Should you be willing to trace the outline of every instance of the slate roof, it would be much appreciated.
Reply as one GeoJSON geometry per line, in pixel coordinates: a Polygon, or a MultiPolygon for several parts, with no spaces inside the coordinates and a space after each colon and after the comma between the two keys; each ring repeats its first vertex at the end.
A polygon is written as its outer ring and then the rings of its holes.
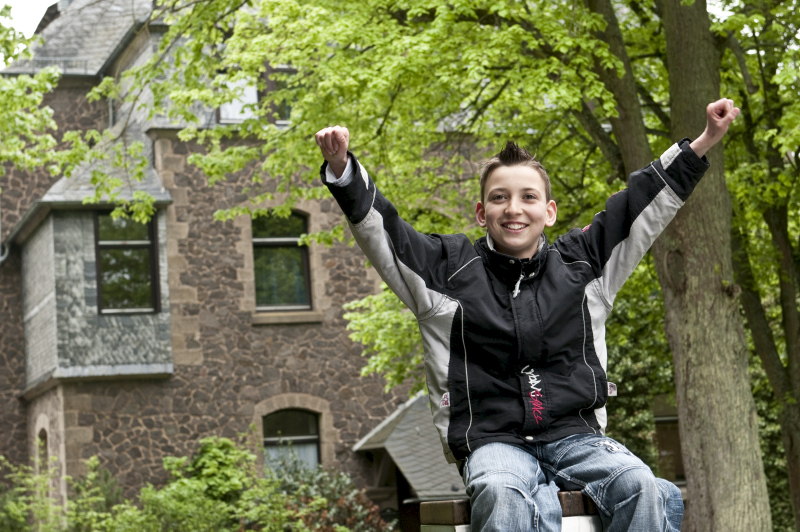
{"type": "MultiPolygon", "coordinates": [[[[133,123],[128,125],[124,138],[115,141],[131,143],[137,141],[143,142],[144,148],[143,154],[148,160],[144,178],[141,182],[134,180],[128,176],[125,169],[114,167],[109,161],[101,160],[79,166],[69,178],[62,177],[38,200],[31,205],[7,237],[7,242],[24,240],[34,227],[40,223],[51,209],[84,208],[83,200],[95,193],[95,187],[91,182],[93,170],[97,169],[122,180],[123,184],[118,197],[119,200],[131,200],[135,191],[145,191],[154,197],[156,205],[165,205],[172,202],[171,196],[162,183],[153,165],[153,145],[149,138],[143,133],[139,124],[133,123]]],[[[106,197],[101,199],[101,204],[109,204],[106,197]]]]}
{"type": "Polygon", "coordinates": [[[149,17],[152,7],[152,0],[74,0],[69,3],[63,1],[59,3],[59,16],[47,24],[40,34],[44,42],[33,47],[34,59],[16,61],[2,72],[8,74],[33,73],[44,67],[53,65],[61,67],[63,75],[81,75],[94,76],[101,75],[104,68],[135,27],[149,17]]]}
{"type": "Polygon", "coordinates": [[[127,126],[124,142],[131,143],[138,141],[142,142],[144,146],[144,156],[150,161],[145,170],[145,177],[143,181],[138,182],[130,178],[124,169],[115,167],[108,161],[95,161],[77,168],[70,178],[61,177],[38,202],[44,203],[61,204],[81,203],[85,198],[94,194],[95,186],[91,183],[92,173],[97,168],[112,177],[120,178],[125,184],[120,191],[119,198],[123,200],[131,200],[135,191],[145,191],[152,195],[158,203],[171,203],[171,197],[162,184],[153,164],[152,141],[144,135],[139,124],[133,122],[127,126]]]}
{"type": "Polygon", "coordinates": [[[382,448],[386,450],[416,493],[419,498],[444,498],[451,499],[465,497],[463,482],[455,465],[446,463],[438,433],[433,423],[428,396],[420,393],[400,407],[354,446],[353,451],[368,451],[382,448]]]}

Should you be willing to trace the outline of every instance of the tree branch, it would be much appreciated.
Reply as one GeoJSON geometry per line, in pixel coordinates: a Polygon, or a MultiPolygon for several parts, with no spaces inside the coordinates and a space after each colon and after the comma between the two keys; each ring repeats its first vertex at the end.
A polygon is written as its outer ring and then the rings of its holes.
{"type": "Polygon", "coordinates": [[[671,120],[668,114],[664,110],[661,104],[655,101],[655,100],[650,93],[641,83],[637,82],[636,85],[637,94],[641,97],[644,103],[644,107],[651,109],[652,111],[670,133],[671,130],[671,120]]]}
{"type": "Polygon", "coordinates": [[[791,389],[787,372],[781,361],[776,345],[775,339],[766,316],[751,265],[750,259],[739,227],[733,227],[731,236],[734,273],[735,279],[741,290],[740,300],[751,332],[756,352],[759,356],[773,390],[774,396],[777,401],[782,402],[791,389]]]}
{"type": "Polygon", "coordinates": [[[798,312],[795,284],[795,259],[788,231],[788,205],[784,203],[779,205],[772,205],[765,210],[763,216],[771,234],[773,243],[779,254],[778,273],[779,295],[790,381],[796,397],[800,391],[800,312],[798,312]]]}
{"type": "Polygon", "coordinates": [[[590,136],[595,145],[598,147],[611,166],[613,174],[609,180],[621,179],[625,183],[625,168],[620,150],[617,145],[611,137],[603,128],[586,103],[582,102],[580,111],[571,111],[583,128],[590,136]]]}
{"type": "Polygon", "coordinates": [[[758,91],[758,86],[754,84],[745,60],[744,53],[738,40],[734,35],[733,32],[728,32],[727,43],[729,48],[735,56],[744,80],[748,93],[751,95],[758,91]]]}

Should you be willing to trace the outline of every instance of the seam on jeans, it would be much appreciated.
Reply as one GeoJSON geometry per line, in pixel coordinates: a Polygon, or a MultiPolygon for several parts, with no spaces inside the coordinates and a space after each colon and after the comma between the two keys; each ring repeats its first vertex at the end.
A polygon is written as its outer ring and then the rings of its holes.
{"type": "Polygon", "coordinates": [[[529,491],[530,489],[530,484],[526,478],[516,473],[515,471],[506,469],[495,469],[482,474],[478,476],[475,480],[478,478],[486,477],[502,473],[507,473],[521,480],[529,491]]]}
{"type": "Polygon", "coordinates": [[[516,486],[510,485],[504,485],[505,488],[510,489],[516,491],[522,495],[526,502],[527,503],[535,507],[535,504],[531,496],[523,490],[516,486]]]}
{"type": "MultiPolygon", "coordinates": [[[[576,446],[580,446],[588,443],[586,439],[581,439],[567,446],[558,453],[555,460],[557,465],[565,455],[576,446]]],[[[595,436],[592,434],[587,434],[587,436],[595,436]]]]}
{"type": "Polygon", "coordinates": [[[599,484],[599,485],[603,490],[621,475],[626,472],[630,470],[639,469],[649,469],[646,465],[638,464],[621,467],[615,470],[609,475],[607,476],[605,481],[599,484]]]}
{"type": "Polygon", "coordinates": [[[656,482],[656,489],[658,493],[658,497],[662,504],[662,515],[664,516],[663,523],[663,532],[669,532],[669,520],[667,515],[666,502],[666,498],[662,497],[662,493],[657,481],[656,482]]]}
{"type": "MultiPolygon", "coordinates": [[[[608,488],[613,482],[615,480],[624,473],[632,470],[641,469],[650,469],[643,465],[632,465],[623,467],[616,470],[609,475],[606,480],[599,485],[599,489],[597,495],[599,500],[602,500],[604,498],[608,488]]],[[[607,514],[609,509],[606,509],[607,514]]]]}
{"type": "Polygon", "coordinates": [[[587,483],[572,477],[554,467],[547,464],[542,464],[555,475],[577,485],[582,486],[582,490],[581,491],[594,501],[598,509],[611,518],[612,514],[600,501],[600,498],[591,488],[587,483]]]}

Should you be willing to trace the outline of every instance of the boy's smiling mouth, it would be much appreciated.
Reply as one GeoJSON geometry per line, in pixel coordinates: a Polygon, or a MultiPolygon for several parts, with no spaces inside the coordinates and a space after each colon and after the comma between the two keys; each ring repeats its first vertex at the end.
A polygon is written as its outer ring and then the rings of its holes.
{"type": "Polygon", "coordinates": [[[513,230],[519,230],[523,229],[528,226],[526,224],[515,222],[512,222],[508,223],[502,224],[502,226],[508,229],[513,230]]]}

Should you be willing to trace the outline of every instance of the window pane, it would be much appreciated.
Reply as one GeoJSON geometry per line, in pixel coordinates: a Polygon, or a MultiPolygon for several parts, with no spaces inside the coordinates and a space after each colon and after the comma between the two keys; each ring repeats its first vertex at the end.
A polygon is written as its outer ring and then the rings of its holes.
{"type": "Polygon", "coordinates": [[[310,443],[294,444],[288,445],[268,446],[264,448],[265,457],[265,461],[267,465],[279,462],[282,458],[290,458],[293,450],[301,462],[312,468],[316,466],[319,462],[318,451],[318,447],[316,443],[310,443]]]}
{"type": "Polygon", "coordinates": [[[298,237],[305,232],[305,219],[299,215],[294,214],[286,218],[281,218],[273,215],[259,217],[252,220],[252,226],[253,238],[259,238],[298,237]]]}
{"type": "MultiPolygon", "coordinates": [[[[275,104],[277,115],[278,120],[289,120],[291,113],[291,106],[288,100],[284,99],[283,100],[275,104]]],[[[284,90],[288,88],[288,80],[275,79],[275,84],[276,90],[284,90]]]]}
{"type": "Polygon", "coordinates": [[[661,477],[671,481],[685,481],[685,476],[682,461],[680,440],[677,420],[673,421],[656,421],[656,434],[658,442],[659,458],[659,468],[661,477]]]}
{"type": "Polygon", "coordinates": [[[153,308],[150,266],[150,250],[146,248],[136,249],[99,249],[101,274],[102,308],[108,309],[153,308]]]}
{"type": "Polygon", "coordinates": [[[99,235],[100,241],[106,241],[110,240],[121,241],[129,241],[134,240],[145,241],[149,241],[148,226],[130,219],[122,218],[112,219],[111,215],[98,215],[99,235]]]}
{"type": "Polygon", "coordinates": [[[278,246],[256,246],[254,250],[254,258],[257,306],[310,305],[305,278],[305,249],[297,246],[288,247],[278,246]]]}
{"type": "Polygon", "coordinates": [[[308,411],[290,409],[278,411],[263,418],[264,438],[279,437],[283,437],[289,439],[296,436],[312,436],[318,434],[317,425],[317,415],[308,411]]]}

